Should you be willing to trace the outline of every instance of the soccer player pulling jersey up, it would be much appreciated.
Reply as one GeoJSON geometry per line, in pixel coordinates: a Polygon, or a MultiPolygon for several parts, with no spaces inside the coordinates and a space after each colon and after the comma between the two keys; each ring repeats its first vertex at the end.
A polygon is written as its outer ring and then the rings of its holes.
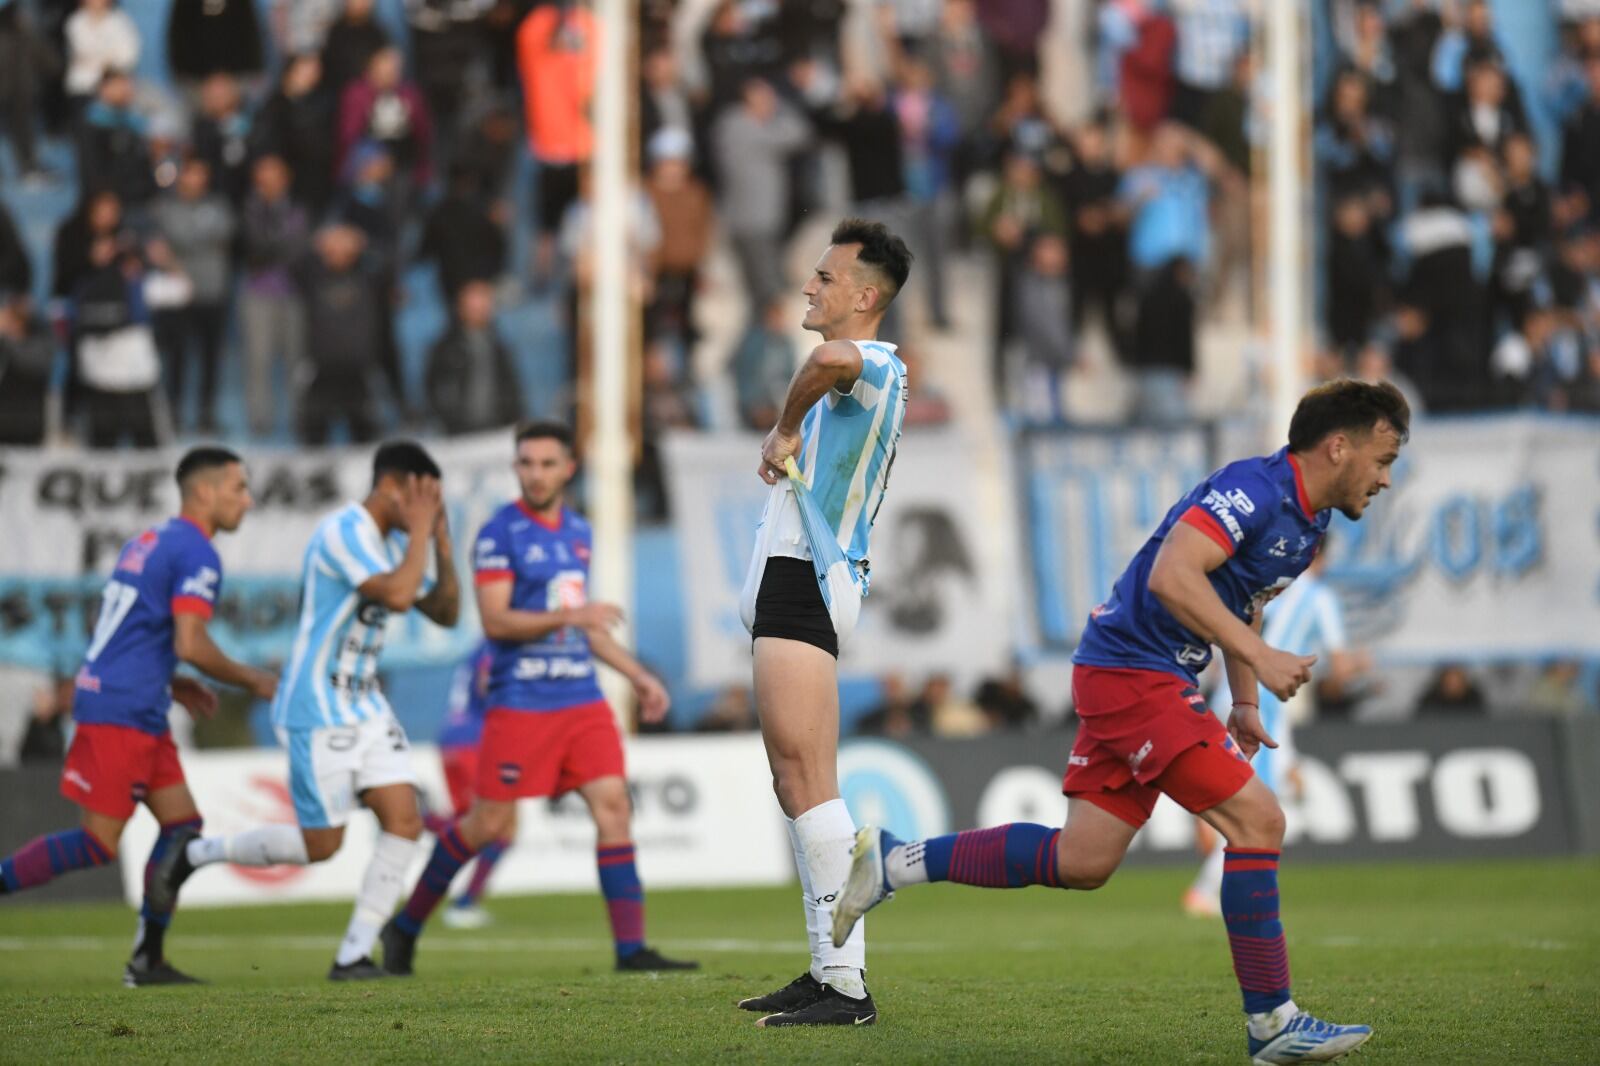
{"type": "Polygon", "coordinates": [[[182,498],[179,515],[127,542],[105,587],[91,641],[75,679],[73,717],[78,725],[62,771],[61,793],[83,809],[82,827],[34,839],[0,862],[0,895],[35,887],[69,871],[102,865],[115,859],[122,831],[139,803],[145,803],[161,827],[145,873],[146,890],[135,948],[123,976],[127,986],[195,983],[164,960],[163,941],[176,901],[176,892],[152,891],[154,876],[163,861],[197,836],[202,823],[169,732],[168,714],[174,699],[195,716],[210,717],[216,709],[216,694],[194,679],[173,673],[180,659],[220,682],[247,689],[261,699],[271,699],[278,685],[275,675],[231,660],[213,643],[206,628],[221,591],[221,562],[210,540],[219,531],[236,531],[252,504],[245,467],[236,453],[212,446],[188,451],[175,471],[182,498]]]}
{"type": "Polygon", "coordinates": [[[1207,821],[1226,839],[1221,906],[1246,1014],[1248,1053],[1255,1063],[1330,1062],[1368,1040],[1369,1027],[1326,1024],[1298,1008],[1291,997],[1288,961],[1279,913],[1277,872],[1285,818],[1272,792],[1252,773],[1248,760],[1261,745],[1276,747],[1252,701],[1236,702],[1226,727],[1208,709],[1196,679],[1219,644],[1232,692],[1251,693],[1258,684],[1285,700],[1309,679],[1315,658],[1274,648],[1261,638],[1263,607],[1305,570],[1318,549],[1335,507],[1354,521],[1390,482],[1390,469],[1408,435],[1408,405],[1393,385],[1343,380],[1316,387],[1302,398],[1290,423],[1287,449],[1223,466],[1173,507],[1115,584],[1111,597],[1093,611],[1076,654],[1072,689],[1080,724],[1063,783],[1070,809],[1063,829],[1016,823],[904,844],[875,826],[859,832],[850,877],[834,914],[833,941],[840,944],[864,912],[907,885],[940,880],[1000,889],[1035,884],[1089,891],[1109,879],[1162,792],[1207,821]]]}
{"type": "Polygon", "coordinates": [[[563,505],[565,490],[576,471],[571,432],[562,424],[545,422],[521,426],[515,436],[515,468],[521,496],[503,507],[480,530],[474,549],[476,594],[482,624],[493,654],[473,805],[466,815],[443,830],[410,900],[383,930],[384,967],[392,973],[411,974],[417,937],[458,871],[487,845],[508,838],[518,798],[553,797],[576,789],[587,805],[598,829],[597,867],[612,929],[618,971],[692,970],[698,964],[667,959],[644,943],[643,890],[635,867],[629,799],[620,732],[595,678],[595,657],[619,671],[631,681],[645,722],[661,721],[670,706],[665,688],[608,633],[623,618],[620,608],[586,598],[592,536],[587,521],[563,505]]]}
{"type": "Polygon", "coordinates": [[[174,892],[197,867],[224,861],[246,866],[304,865],[329,859],[342,845],[345,825],[358,805],[367,806],[377,817],[381,833],[357,896],[353,914],[328,976],[334,980],[359,980],[386,976],[370,959],[371,948],[403,892],[403,879],[422,829],[407,738],[380,687],[376,673],[389,614],[415,608],[440,625],[454,626],[459,612],[459,588],[442,500],[439,467],[420,445],[405,440],[381,444],[374,457],[372,489],[362,503],[351,503],[321,520],[304,555],[299,628],[273,709],[273,722],[289,752],[291,793],[299,826],[268,825],[231,836],[198,839],[169,855],[150,882],[153,892],[174,892]],[[430,557],[436,572],[431,589],[426,587],[430,557]]]}

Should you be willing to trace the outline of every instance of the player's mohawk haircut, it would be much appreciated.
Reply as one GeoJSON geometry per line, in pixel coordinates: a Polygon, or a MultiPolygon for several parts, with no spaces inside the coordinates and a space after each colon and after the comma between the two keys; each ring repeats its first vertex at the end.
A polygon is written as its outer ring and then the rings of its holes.
{"type": "Polygon", "coordinates": [[[190,449],[180,459],[175,470],[175,479],[181,491],[192,477],[202,472],[219,468],[243,461],[239,455],[227,448],[215,445],[204,445],[190,449]]]}
{"type": "Polygon", "coordinates": [[[858,261],[870,265],[893,285],[882,302],[886,304],[896,296],[908,279],[913,256],[904,241],[880,222],[856,218],[847,218],[838,223],[830,237],[830,244],[859,244],[858,261]]]}

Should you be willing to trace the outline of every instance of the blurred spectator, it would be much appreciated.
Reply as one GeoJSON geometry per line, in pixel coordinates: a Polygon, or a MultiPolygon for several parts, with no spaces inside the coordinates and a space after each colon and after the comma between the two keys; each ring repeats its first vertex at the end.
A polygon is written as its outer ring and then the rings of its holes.
{"type": "Polygon", "coordinates": [[[120,249],[114,235],[96,235],[90,245],[86,270],[73,288],[72,303],[75,346],[76,395],[87,423],[87,442],[91,448],[110,448],[125,440],[137,447],[154,447],[159,440],[157,411],[160,363],[143,293],[144,266],[136,254],[120,249]]]}
{"type": "Polygon", "coordinates": [[[1585,354],[1583,373],[1570,389],[1570,407],[1572,411],[1593,414],[1600,413],[1600,347],[1591,346],[1585,354]]]}
{"type": "Polygon", "coordinates": [[[1581,664],[1573,660],[1557,660],[1546,664],[1528,696],[1527,708],[1531,713],[1565,717],[1575,716],[1589,711],[1590,705],[1581,688],[1581,664]]]}
{"type": "Polygon", "coordinates": [[[276,50],[282,56],[292,56],[322,50],[331,26],[344,10],[344,0],[274,0],[269,26],[276,50]]]}
{"type": "Polygon", "coordinates": [[[1553,310],[1530,306],[1523,316],[1519,326],[1507,331],[1492,351],[1491,364],[1495,378],[1493,394],[1509,406],[1530,405],[1549,410],[1565,410],[1568,406],[1567,390],[1576,383],[1583,370],[1583,351],[1581,339],[1553,310]]]}
{"type": "Polygon", "coordinates": [[[882,683],[883,700],[857,721],[856,729],[861,734],[900,739],[930,733],[930,707],[910,690],[903,675],[895,673],[884,676],[882,683]]]}
{"type": "Polygon", "coordinates": [[[1128,340],[1121,299],[1127,280],[1127,234],[1117,195],[1122,176],[1111,156],[1107,124],[1098,119],[1081,125],[1073,139],[1073,165],[1063,182],[1063,197],[1069,218],[1073,326],[1080,334],[1092,308],[1098,313],[1116,354],[1125,355],[1128,340]]]}
{"type": "Polygon", "coordinates": [[[1395,93],[1398,104],[1392,128],[1406,131],[1395,147],[1400,204],[1409,210],[1425,191],[1440,191],[1444,186],[1444,165],[1448,151],[1448,100],[1434,85],[1432,65],[1435,48],[1444,29],[1437,6],[1414,2],[1395,16],[1391,24],[1390,45],[1396,66],[1395,93]]]}
{"type": "Polygon", "coordinates": [[[1343,60],[1364,79],[1373,113],[1392,125],[1396,118],[1399,104],[1398,73],[1394,51],[1379,0],[1358,0],[1352,7],[1352,24],[1348,38],[1344,42],[1343,60]]]}
{"type": "Polygon", "coordinates": [[[1371,112],[1367,82],[1356,71],[1344,71],[1337,76],[1330,91],[1327,112],[1315,131],[1314,150],[1319,166],[1327,176],[1329,194],[1335,199],[1354,196],[1365,200],[1369,216],[1382,222],[1392,213],[1395,147],[1392,132],[1386,123],[1371,112]]]}
{"type": "Polygon", "coordinates": [[[852,211],[860,216],[879,219],[892,227],[900,226],[907,189],[902,128],[883,86],[874,79],[862,76],[849,82],[837,108],[819,108],[811,113],[817,127],[824,135],[837,139],[844,146],[850,180],[852,211]]]}
{"type": "Polygon", "coordinates": [[[251,123],[242,106],[239,84],[231,75],[219,72],[206,77],[200,86],[199,109],[193,123],[191,137],[194,154],[210,164],[213,188],[225,197],[235,210],[241,205],[250,185],[250,141],[251,123]]]}
{"type": "Polygon", "coordinates": [[[376,144],[391,156],[398,185],[396,192],[402,204],[410,204],[411,192],[426,190],[432,174],[433,128],[426,103],[416,85],[403,79],[403,57],[396,47],[383,47],[369,58],[363,77],[348,84],[341,94],[339,117],[339,168],[344,171],[357,144],[376,144]]]}
{"type": "Polygon", "coordinates": [[[148,147],[145,138],[149,120],[135,107],[135,86],[131,76],[111,70],[103,78],[95,98],[85,109],[80,128],[78,168],[87,188],[115,190],[123,204],[131,208],[143,205],[155,192],[148,147]]]}
{"type": "Polygon", "coordinates": [[[976,9],[980,24],[996,46],[1003,77],[1019,72],[1036,72],[1039,42],[1045,35],[1051,12],[1051,0],[983,0],[976,9]]]}
{"type": "Polygon", "coordinates": [[[530,150],[538,165],[537,188],[535,273],[540,282],[549,278],[554,265],[558,233],[567,209],[578,196],[579,166],[587,162],[593,150],[593,130],[587,110],[594,88],[598,22],[586,6],[562,3],[537,6],[521,23],[516,33],[518,64],[522,79],[526,126],[530,150]]]}
{"type": "Polygon", "coordinates": [[[307,209],[313,221],[321,218],[332,199],[334,181],[335,139],[329,135],[336,122],[336,97],[328,90],[323,74],[322,62],[315,54],[307,53],[293,56],[286,65],[276,88],[258,111],[252,129],[253,153],[280,155],[293,175],[292,197],[307,209]]]}
{"type": "Polygon", "coordinates": [[[1589,213],[1600,209],[1600,56],[1588,58],[1584,67],[1589,95],[1581,106],[1568,120],[1564,130],[1561,157],[1561,180],[1563,185],[1573,187],[1582,192],[1587,201],[1586,208],[1589,213]]]}
{"type": "Polygon", "coordinates": [[[285,390],[276,385],[275,366],[283,365],[291,376],[304,357],[304,317],[300,295],[293,282],[292,268],[308,251],[311,226],[308,210],[289,198],[291,175],[281,156],[263,155],[254,162],[253,190],[242,211],[240,251],[244,277],[239,291],[239,312],[245,355],[247,405],[252,432],[263,435],[271,430],[285,390]]]}
{"type": "Polygon", "coordinates": [[[938,28],[920,47],[932,72],[935,92],[952,106],[955,112],[958,136],[954,158],[953,188],[959,197],[967,178],[980,168],[987,154],[986,125],[998,103],[999,72],[995,49],[977,24],[975,0],[947,0],[941,7],[938,28]]]}
{"type": "Polygon", "coordinates": [[[991,730],[990,719],[976,704],[957,695],[949,675],[940,673],[928,678],[917,700],[927,707],[933,735],[945,738],[966,738],[979,736],[991,730]]]}
{"type": "Polygon", "coordinates": [[[121,200],[115,191],[105,189],[84,195],[77,209],[58,228],[54,239],[51,258],[54,270],[50,292],[55,298],[66,299],[71,297],[81,279],[91,269],[90,252],[96,238],[111,236],[115,245],[128,246],[132,244],[132,236],[125,227],[121,200]]]}
{"type": "Polygon", "coordinates": [[[64,760],[67,734],[66,728],[71,712],[74,688],[71,678],[58,678],[48,687],[39,687],[33,694],[31,713],[18,750],[18,762],[23,765],[59,765],[64,760]]]}
{"type": "Polygon", "coordinates": [[[1487,0],[1468,0],[1464,5],[1448,4],[1439,6],[1444,19],[1444,29],[1434,50],[1432,66],[1435,84],[1446,93],[1458,93],[1471,81],[1472,66],[1487,63],[1503,66],[1504,55],[1494,40],[1491,11],[1487,0]]]}
{"type": "Polygon", "coordinates": [[[692,133],[696,120],[694,108],[681,80],[674,52],[670,41],[660,41],[645,50],[640,60],[641,81],[640,88],[639,119],[640,143],[648,157],[651,143],[662,129],[675,129],[690,137],[690,160],[694,162],[692,133]]]}
{"type": "Polygon", "coordinates": [[[247,79],[263,71],[263,46],[254,0],[172,0],[167,30],[167,58],[172,73],[182,83],[197,84],[212,73],[226,73],[240,79],[247,79]]]}
{"type": "Polygon", "coordinates": [[[343,420],[353,441],[362,442],[373,438],[376,426],[370,404],[370,378],[380,368],[386,335],[384,319],[387,306],[378,281],[360,267],[365,238],[359,229],[346,225],[333,225],[320,230],[314,238],[315,253],[297,264],[294,277],[304,300],[307,358],[300,369],[298,385],[299,429],[303,443],[326,444],[333,426],[343,420]]]}
{"type": "Polygon", "coordinates": [[[908,208],[904,231],[916,254],[918,284],[926,295],[928,317],[933,328],[942,331],[950,327],[945,278],[947,233],[955,204],[953,196],[954,155],[961,137],[959,118],[953,104],[936,89],[932,68],[919,57],[909,53],[898,64],[898,79],[891,105],[898,127],[905,178],[904,184],[908,208]]]}
{"type": "Polygon", "coordinates": [[[112,0],[81,0],[77,8],[65,21],[66,68],[64,87],[75,114],[81,112],[95,94],[105,75],[112,71],[131,73],[137,64],[141,49],[141,40],[136,23],[112,0]]]}
{"type": "Polygon", "coordinates": [[[46,407],[56,355],[56,342],[48,322],[36,312],[26,290],[0,291],[0,444],[34,446],[43,445],[47,427],[46,407]]]}
{"type": "Polygon", "coordinates": [[[510,352],[494,328],[495,292],[490,280],[467,281],[456,293],[451,324],[430,350],[425,376],[425,394],[433,415],[443,425],[446,434],[457,435],[511,425],[523,416],[522,390],[510,352]]]}
{"type": "Polygon", "coordinates": [[[1170,116],[1198,131],[1213,96],[1230,85],[1238,56],[1248,49],[1250,27],[1245,0],[1172,0],[1171,7],[1177,30],[1174,64],[1176,86],[1170,116]]]}
{"type": "Polygon", "coordinates": [[[735,351],[731,365],[734,377],[737,403],[743,427],[753,430],[769,429],[776,423],[791,378],[798,363],[798,352],[790,334],[790,314],[782,302],[775,300],[766,305],[761,319],[743,335],[735,351]]]}
{"type": "Polygon", "coordinates": [[[1024,687],[1020,670],[1014,666],[1003,676],[986,678],[979,684],[974,699],[978,707],[988,716],[992,729],[1020,729],[1036,724],[1039,716],[1038,704],[1027,693],[1024,687]]]}
{"type": "Polygon", "coordinates": [[[342,99],[345,88],[364,74],[372,57],[380,50],[391,45],[389,36],[376,19],[374,13],[375,0],[344,0],[343,11],[327,28],[321,51],[322,80],[336,103],[342,99]]]}
{"type": "Polygon", "coordinates": [[[1436,412],[1470,409],[1482,404],[1488,369],[1487,316],[1482,290],[1472,268],[1473,225],[1464,213],[1443,194],[1426,193],[1418,209],[1402,217],[1398,228],[1400,248],[1409,260],[1409,270],[1396,295],[1403,312],[1396,324],[1401,346],[1396,352],[1396,364],[1415,381],[1429,409],[1436,412]]]}
{"type": "Polygon", "coordinates": [[[509,213],[506,205],[493,202],[480,186],[479,176],[473,169],[458,162],[451,167],[445,196],[432,208],[425,221],[417,259],[436,263],[441,290],[447,302],[453,303],[462,286],[472,281],[497,279],[505,269],[507,242],[505,228],[509,213]]]}
{"type": "Polygon", "coordinates": [[[1114,91],[1103,102],[1116,104],[1136,131],[1147,133],[1168,117],[1175,89],[1172,60],[1176,44],[1176,26],[1163,8],[1152,0],[1110,0],[1102,4],[1097,28],[1101,38],[1101,80],[1114,91]]]}
{"type": "Polygon", "coordinates": [[[487,81],[487,71],[479,69],[487,60],[486,17],[496,0],[407,0],[406,8],[414,70],[444,154],[449,156],[461,113],[473,103],[487,81]]]}
{"type": "Polygon", "coordinates": [[[714,217],[709,190],[691,170],[693,145],[688,133],[676,127],[664,127],[651,138],[645,187],[662,229],[654,297],[647,314],[647,333],[652,336],[669,335],[688,348],[699,338],[694,322],[693,303],[699,284],[699,266],[709,253],[714,217]]]}
{"type": "Polygon", "coordinates": [[[1066,420],[1062,402],[1063,376],[1076,359],[1070,290],[1068,246],[1062,236],[1045,233],[1035,237],[1018,272],[1012,295],[1025,369],[1023,380],[1025,394],[1036,404],[1043,400],[1046,410],[1030,412],[1057,423],[1066,420]]]}
{"type": "Polygon", "coordinates": [[[1128,361],[1136,385],[1133,419],[1154,424],[1181,422],[1189,417],[1188,388],[1195,368],[1196,272],[1207,262],[1210,252],[1209,202],[1212,182],[1224,164],[1208,144],[1171,122],[1156,130],[1148,160],[1125,174],[1119,194],[1131,216],[1130,255],[1139,306],[1128,361]]]}
{"type": "Polygon", "coordinates": [[[736,684],[725,687],[720,691],[714,703],[693,726],[693,731],[699,733],[718,733],[745,732],[754,730],[757,726],[752,697],[748,686],[736,684]]]}
{"type": "Polygon", "coordinates": [[[1492,221],[1495,244],[1492,278],[1496,312],[1517,321],[1526,310],[1535,285],[1540,282],[1551,236],[1552,202],[1549,192],[1538,175],[1536,149],[1530,137],[1520,132],[1507,139],[1504,148],[1504,174],[1501,201],[1492,221]]]}
{"type": "Polygon", "coordinates": [[[44,81],[57,67],[54,51],[35,30],[24,4],[11,0],[0,0],[0,56],[6,57],[0,64],[0,120],[10,141],[21,180],[29,185],[46,180],[51,176],[39,165],[37,156],[36,107],[44,81]]]}
{"type": "Polygon", "coordinates": [[[1508,77],[1496,62],[1484,60],[1476,62],[1468,69],[1465,92],[1456,109],[1451,130],[1451,159],[1459,164],[1463,156],[1474,153],[1486,153],[1491,157],[1498,156],[1510,136],[1527,132],[1526,118],[1508,100],[1508,77]]]}
{"type": "Polygon", "coordinates": [[[1387,251],[1380,233],[1372,224],[1365,199],[1356,195],[1347,195],[1335,203],[1332,216],[1332,232],[1327,243],[1327,270],[1328,290],[1326,329],[1330,340],[1342,356],[1357,350],[1369,340],[1375,323],[1384,305],[1388,272],[1387,251]]]}
{"type": "Polygon", "coordinates": [[[783,76],[786,54],[776,3],[748,3],[743,0],[719,0],[701,36],[701,55],[707,77],[702,105],[707,125],[714,125],[724,109],[739,103],[744,95],[746,84],[752,79],[775,83],[783,76]]]}
{"type": "Polygon", "coordinates": [[[789,290],[784,268],[784,244],[789,196],[788,156],[806,146],[809,129],[805,119],[781,99],[769,83],[754,78],[746,83],[738,107],[728,108],[712,129],[713,149],[719,183],[719,220],[731,243],[739,268],[748,302],[748,320],[752,329],[770,306],[789,290]]]}
{"type": "Polygon", "coordinates": [[[1482,690],[1462,664],[1444,664],[1437,671],[1427,687],[1418,698],[1415,712],[1418,717],[1459,717],[1483,715],[1486,711],[1486,703],[1482,690]]]}
{"type": "Polygon", "coordinates": [[[11,214],[3,200],[0,200],[0,295],[31,292],[33,280],[33,270],[31,261],[11,214]]]}
{"type": "Polygon", "coordinates": [[[1025,268],[1034,240],[1041,235],[1064,236],[1066,232],[1065,213],[1055,194],[1043,183],[1038,163],[1034,155],[1013,151],[1005,159],[1001,183],[992,195],[980,221],[980,228],[994,249],[998,291],[1002,297],[996,316],[995,348],[992,354],[994,379],[998,396],[1006,398],[1009,378],[1005,362],[1005,346],[1017,331],[1014,301],[1004,295],[1013,292],[1018,277],[1025,268]]]}
{"type": "Polygon", "coordinates": [[[215,395],[226,336],[236,220],[226,200],[211,189],[211,166],[196,156],[184,163],[174,193],[164,197],[152,207],[152,220],[190,286],[190,301],[173,310],[169,328],[161,338],[175,418],[182,409],[186,371],[191,355],[199,361],[200,379],[196,428],[204,436],[215,432],[215,395]]]}

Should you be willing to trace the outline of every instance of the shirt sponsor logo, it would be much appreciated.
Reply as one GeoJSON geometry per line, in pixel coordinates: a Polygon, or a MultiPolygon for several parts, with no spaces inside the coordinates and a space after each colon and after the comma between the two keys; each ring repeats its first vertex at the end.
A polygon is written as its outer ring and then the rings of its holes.
{"type": "Polygon", "coordinates": [[[1142,762],[1150,755],[1153,750],[1153,740],[1147,740],[1135,753],[1128,758],[1130,769],[1137,771],[1142,762]]]}
{"type": "Polygon", "coordinates": [[[518,660],[513,671],[514,679],[520,681],[528,681],[578,679],[590,677],[594,672],[593,664],[584,660],[561,657],[549,658],[526,658],[518,660]]]}
{"type": "Polygon", "coordinates": [[[1268,549],[1268,553],[1274,557],[1283,558],[1288,554],[1287,538],[1283,537],[1276,537],[1273,545],[1268,549]]]}
{"type": "Polygon", "coordinates": [[[1235,508],[1246,514],[1253,512],[1255,506],[1241,490],[1234,490],[1226,495],[1215,489],[1208,492],[1202,503],[1222,524],[1236,543],[1243,543],[1244,532],[1233,512],[1235,508]],[[1249,507],[1240,506],[1240,500],[1249,507]]]}
{"type": "Polygon", "coordinates": [[[80,773],[76,769],[68,768],[63,771],[63,776],[65,780],[85,792],[92,792],[92,784],[80,773]]]}
{"type": "Polygon", "coordinates": [[[221,575],[218,570],[209,566],[203,566],[194,575],[184,581],[180,588],[180,595],[195,596],[211,602],[216,596],[216,587],[221,575]]]}

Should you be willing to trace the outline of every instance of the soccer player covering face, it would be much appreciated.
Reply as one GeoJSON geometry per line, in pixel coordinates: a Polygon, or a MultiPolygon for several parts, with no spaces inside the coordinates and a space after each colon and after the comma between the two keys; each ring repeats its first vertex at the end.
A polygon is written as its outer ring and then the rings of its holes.
{"type": "Polygon", "coordinates": [[[403,879],[422,829],[407,738],[378,683],[378,663],[389,615],[415,608],[439,625],[454,626],[459,612],[459,588],[442,500],[439,467],[420,445],[405,440],[382,443],[374,457],[372,489],[362,502],[348,504],[321,520],[304,555],[299,628],[272,710],[274,726],[289,752],[290,787],[299,826],[267,825],[232,836],[197,839],[170,854],[151,881],[153,889],[174,892],[197,867],[224,861],[247,866],[304,865],[325,860],[339,851],[347,822],[358,806],[367,806],[377,817],[381,833],[358,892],[352,917],[328,975],[333,981],[384,977],[370,957],[372,946],[403,892],[403,879]],[[429,561],[436,572],[429,588],[429,561]]]}
{"type": "Polygon", "coordinates": [[[667,959],[645,944],[643,890],[635,867],[630,805],[620,731],[595,677],[595,658],[617,670],[632,683],[644,721],[661,721],[670,706],[665,688],[609,634],[623,618],[620,608],[586,598],[592,539],[588,522],[564,505],[565,489],[577,470],[570,430],[560,423],[532,423],[516,432],[514,469],[522,492],[486,522],[474,546],[475,585],[480,617],[492,654],[474,800],[466,815],[443,830],[408,903],[383,930],[384,968],[395,974],[410,974],[418,936],[459,870],[485,848],[510,837],[517,799],[557,796],[576,789],[587,805],[598,831],[596,862],[614,939],[616,967],[620,972],[694,969],[697,963],[667,959]]]}
{"type": "Polygon", "coordinates": [[[1279,804],[1247,762],[1261,746],[1275,747],[1252,700],[1235,703],[1226,727],[1210,712],[1196,682],[1218,645],[1232,692],[1253,694],[1258,684],[1285,700],[1309,679],[1315,658],[1274,648],[1260,636],[1264,606],[1311,564],[1334,510],[1359,520],[1372,497],[1390,485],[1390,469],[1409,433],[1407,403],[1392,385],[1343,380],[1320,386],[1303,396],[1291,421],[1287,447],[1269,456],[1237,461],[1215,472],[1174,506],[1116,583],[1109,599],[1093,611],[1075,657],[1073,691],[1080,724],[1063,783],[1070,809],[1063,829],[1016,823],[905,844],[873,826],[858,833],[850,876],[834,918],[833,940],[841,943],[861,914],[903,887],[930,881],[951,881],[996,889],[1031,885],[1090,890],[1109,879],[1162,792],[1205,820],[1227,840],[1221,894],[1222,910],[1247,1019],[1247,1051],[1255,1063],[1331,1062],[1371,1037],[1369,1027],[1326,1024],[1298,1008],[1291,996],[1288,960],[1279,916],[1277,870],[1285,823],[1279,804]]]}
{"type": "Polygon", "coordinates": [[[64,765],[60,791],[82,809],[82,827],[36,838],[0,862],[0,895],[36,887],[70,871],[105,864],[115,859],[123,828],[139,803],[145,803],[161,827],[145,873],[146,892],[134,953],[123,974],[126,986],[195,983],[164,960],[163,941],[176,901],[175,893],[150,892],[153,873],[166,858],[197,836],[202,823],[169,732],[168,713],[174,700],[198,717],[210,717],[216,710],[216,694],[193,678],[173,674],[180,660],[220,682],[246,689],[261,699],[271,699],[278,685],[275,675],[231,660],[213,643],[206,629],[221,590],[221,563],[211,541],[216,532],[237,530],[252,503],[245,467],[237,455],[220,447],[201,447],[186,453],[176,470],[182,500],[179,515],[135,537],[123,547],[104,591],[96,625],[75,681],[73,716],[78,725],[64,765]]]}
{"type": "Polygon", "coordinates": [[[742,608],[753,637],[755,699],[776,793],[786,817],[802,889],[811,958],[809,970],[780,990],[739,1002],[740,1008],[763,1013],[760,1026],[873,1024],[878,1013],[864,983],[865,945],[863,929],[830,943],[834,904],[847,876],[855,827],[839,791],[836,768],[839,722],[836,663],[840,642],[813,565],[797,498],[785,473],[785,459],[795,460],[846,560],[865,577],[869,532],[885,489],[906,406],[906,370],[891,346],[875,339],[887,307],[908,278],[911,257],[903,242],[879,224],[847,219],[836,228],[804,291],[808,305],[802,325],[823,337],[793,378],[778,422],[763,444],[759,475],[773,487],[759,530],[742,608]]]}

